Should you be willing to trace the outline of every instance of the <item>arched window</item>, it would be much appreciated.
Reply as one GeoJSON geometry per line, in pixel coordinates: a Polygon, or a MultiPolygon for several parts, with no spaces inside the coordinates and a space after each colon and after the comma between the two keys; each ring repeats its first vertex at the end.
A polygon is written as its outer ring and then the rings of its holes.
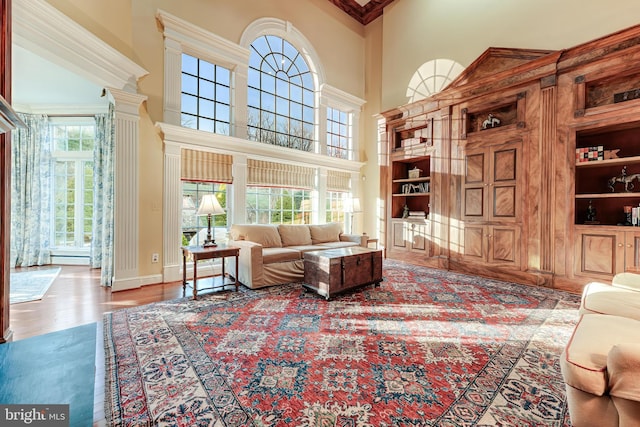
{"type": "Polygon", "coordinates": [[[439,92],[455,79],[464,69],[462,65],[450,59],[438,59],[428,61],[418,68],[412,77],[406,91],[406,95],[409,103],[424,99],[439,92]]]}
{"type": "Polygon", "coordinates": [[[250,56],[248,74],[248,110],[247,125],[248,139],[275,145],[306,151],[314,151],[315,91],[312,74],[308,65],[300,53],[292,44],[278,36],[264,35],[254,40],[250,47],[250,56]]]}

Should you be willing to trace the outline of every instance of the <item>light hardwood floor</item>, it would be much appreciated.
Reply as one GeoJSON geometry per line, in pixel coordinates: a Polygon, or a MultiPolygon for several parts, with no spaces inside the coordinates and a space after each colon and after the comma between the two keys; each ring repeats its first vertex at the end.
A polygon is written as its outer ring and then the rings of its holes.
{"type": "MultiPolygon", "coordinates": [[[[95,322],[97,323],[96,352],[96,367],[94,401],[94,426],[106,426],[104,410],[105,375],[103,339],[101,323],[104,313],[135,306],[182,297],[183,293],[181,282],[145,286],[139,289],[111,293],[109,288],[102,287],[99,283],[100,270],[82,266],[63,266],[61,271],[45,295],[42,300],[10,305],[10,322],[14,341],[95,322]]],[[[20,272],[25,269],[15,269],[20,272]]]]}

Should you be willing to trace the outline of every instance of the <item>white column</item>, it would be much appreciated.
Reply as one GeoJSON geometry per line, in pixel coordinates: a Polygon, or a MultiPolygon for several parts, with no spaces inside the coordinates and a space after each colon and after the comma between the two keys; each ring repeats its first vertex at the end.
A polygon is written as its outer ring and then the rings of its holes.
{"type": "Polygon", "coordinates": [[[138,174],[139,156],[139,107],[147,98],[146,96],[127,92],[118,89],[108,88],[109,96],[115,107],[115,148],[114,153],[115,159],[114,212],[114,278],[112,286],[113,291],[135,288],[140,287],[140,281],[138,269],[139,263],[139,180],[138,174]]]}
{"type": "Polygon", "coordinates": [[[182,48],[179,42],[165,37],[164,44],[164,92],[163,121],[172,124],[179,126],[181,125],[181,94],[182,52],[182,48]]]}
{"type": "Polygon", "coordinates": [[[231,207],[233,214],[231,224],[243,224],[247,222],[246,211],[246,198],[247,176],[247,156],[234,154],[233,157],[232,173],[233,177],[233,186],[232,203],[231,207]]]}
{"type": "Polygon", "coordinates": [[[181,145],[169,143],[165,140],[164,149],[164,172],[163,197],[163,282],[169,282],[181,280],[182,258],[180,248],[182,246],[181,235],[181,215],[182,197],[181,174],[181,145]]]}

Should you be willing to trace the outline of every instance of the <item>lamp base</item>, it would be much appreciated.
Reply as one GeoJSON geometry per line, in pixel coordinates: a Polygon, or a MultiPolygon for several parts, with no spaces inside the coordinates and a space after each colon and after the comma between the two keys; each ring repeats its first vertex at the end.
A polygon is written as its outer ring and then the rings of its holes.
{"type": "Polygon", "coordinates": [[[205,240],[204,244],[203,242],[203,247],[207,248],[208,247],[216,247],[218,246],[216,242],[214,241],[209,241],[205,240]]]}

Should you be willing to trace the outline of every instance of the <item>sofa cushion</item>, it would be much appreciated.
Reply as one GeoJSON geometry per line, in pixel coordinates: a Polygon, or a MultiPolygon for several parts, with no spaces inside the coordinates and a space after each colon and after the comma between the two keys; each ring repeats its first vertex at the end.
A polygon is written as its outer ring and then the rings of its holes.
{"type": "Polygon", "coordinates": [[[291,246],[286,248],[294,250],[304,253],[305,252],[323,250],[329,249],[330,248],[323,245],[299,245],[297,246],[291,246]]]}
{"type": "Polygon", "coordinates": [[[293,261],[301,259],[302,255],[300,251],[295,250],[287,248],[263,248],[263,264],[268,264],[284,262],[293,261]]]}
{"type": "Polygon", "coordinates": [[[280,224],[278,227],[283,247],[305,245],[311,245],[312,241],[309,226],[305,224],[280,224]]]}
{"type": "Polygon", "coordinates": [[[248,240],[259,244],[266,248],[277,248],[282,247],[282,242],[276,225],[266,224],[233,224],[230,229],[230,235],[233,240],[248,240]]]}
{"type": "Polygon", "coordinates": [[[329,242],[336,242],[341,241],[339,237],[342,232],[342,228],[341,224],[337,223],[327,223],[329,224],[315,225],[309,225],[312,243],[317,244],[329,242]]]}
{"type": "Polygon", "coordinates": [[[627,342],[640,342],[640,321],[611,315],[587,314],[581,316],[567,345],[560,359],[560,365],[565,382],[570,386],[594,395],[601,396],[609,391],[607,368],[607,360],[610,350],[617,344],[627,342]]]}
{"type": "Polygon", "coordinates": [[[640,320],[640,292],[626,288],[606,284],[597,282],[591,282],[585,286],[582,295],[582,300],[580,310],[580,314],[592,313],[607,314],[630,318],[640,320]]]}

